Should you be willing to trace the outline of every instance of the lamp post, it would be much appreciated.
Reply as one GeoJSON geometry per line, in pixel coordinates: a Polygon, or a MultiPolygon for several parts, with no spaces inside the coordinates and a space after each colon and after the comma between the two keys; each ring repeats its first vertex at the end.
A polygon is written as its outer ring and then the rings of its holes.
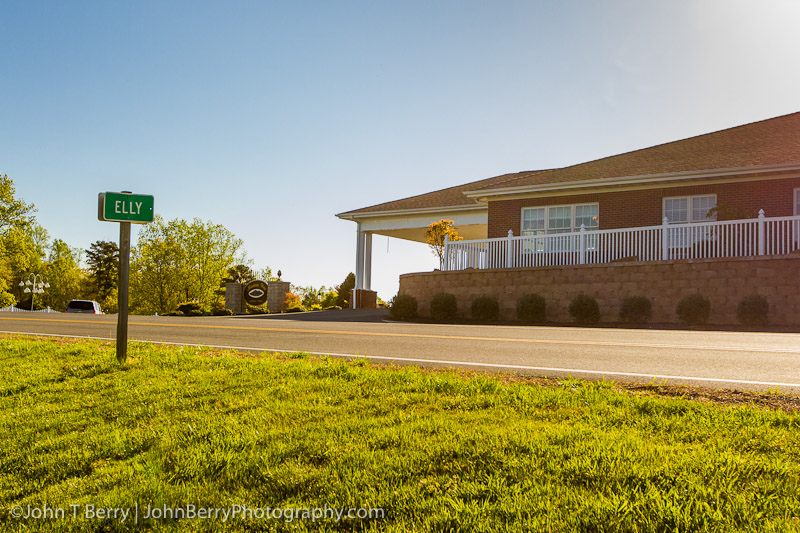
{"type": "Polygon", "coordinates": [[[43,294],[46,289],[50,287],[50,284],[42,281],[42,276],[34,273],[30,273],[27,280],[19,282],[19,287],[24,288],[23,293],[31,293],[31,311],[33,311],[34,305],[34,298],[35,294],[43,294]],[[32,277],[34,281],[30,281],[32,277]]]}

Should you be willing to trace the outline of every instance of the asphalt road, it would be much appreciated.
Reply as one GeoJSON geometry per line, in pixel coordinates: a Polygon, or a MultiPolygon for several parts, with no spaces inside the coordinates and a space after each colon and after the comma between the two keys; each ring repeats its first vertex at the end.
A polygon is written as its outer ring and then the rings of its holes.
{"type": "MultiPolygon", "coordinates": [[[[393,323],[385,322],[373,311],[333,311],[300,314],[236,317],[157,317],[131,316],[129,322],[129,340],[226,347],[257,351],[299,351],[345,357],[367,357],[378,361],[423,366],[452,366],[500,372],[514,372],[534,375],[641,382],[658,382],[740,390],[763,391],[779,389],[783,393],[800,394],[800,334],[691,331],[595,328],[573,328],[506,326],[469,326],[393,323]]],[[[0,313],[0,332],[99,338],[113,340],[116,332],[116,316],[100,315],[25,313],[0,313]]]]}

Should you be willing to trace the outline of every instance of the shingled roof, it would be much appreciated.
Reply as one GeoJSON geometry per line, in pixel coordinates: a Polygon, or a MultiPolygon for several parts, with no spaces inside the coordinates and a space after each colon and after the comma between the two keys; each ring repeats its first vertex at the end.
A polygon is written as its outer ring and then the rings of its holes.
{"type": "MultiPolygon", "coordinates": [[[[718,169],[730,169],[756,166],[800,163],[800,112],[790,114],[651,147],[532,175],[521,175],[503,182],[502,188],[564,183],[578,181],[695,172],[718,169]]],[[[501,188],[491,185],[480,188],[486,190],[501,188]]]]}
{"type": "Polygon", "coordinates": [[[432,192],[342,213],[336,216],[343,218],[374,213],[483,205],[477,200],[481,191],[495,191],[501,194],[503,189],[518,191],[520,188],[596,180],[697,172],[719,169],[737,169],[749,167],[800,163],[800,112],[748,124],[562,168],[506,174],[432,192]]]}
{"type": "Polygon", "coordinates": [[[431,208],[429,209],[475,205],[477,207],[483,205],[478,200],[466,197],[463,193],[479,189],[500,187],[508,181],[548,171],[528,171],[516,173],[506,174],[476,181],[398,200],[383,203],[360,209],[338,214],[338,217],[347,218],[353,215],[391,211],[401,211],[431,208]]]}

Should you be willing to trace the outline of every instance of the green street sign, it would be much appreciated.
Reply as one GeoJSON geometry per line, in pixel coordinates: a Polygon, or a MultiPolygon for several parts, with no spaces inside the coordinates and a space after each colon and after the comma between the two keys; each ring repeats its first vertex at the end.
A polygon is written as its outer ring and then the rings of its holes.
{"type": "Polygon", "coordinates": [[[148,223],[153,221],[154,213],[154,197],[151,195],[142,195],[125,193],[107,192],[99,194],[98,215],[98,219],[102,221],[139,223],[140,224],[148,223]]]}
{"type": "Polygon", "coordinates": [[[154,197],[150,195],[135,195],[126,191],[121,193],[113,192],[98,193],[98,220],[103,221],[120,222],[118,298],[118,312],[116,346],[117,361],[124,365],[127,355],[128,321],[129,279],[131,222],[140,224],[152,222],[154,218],[154,197]]]}

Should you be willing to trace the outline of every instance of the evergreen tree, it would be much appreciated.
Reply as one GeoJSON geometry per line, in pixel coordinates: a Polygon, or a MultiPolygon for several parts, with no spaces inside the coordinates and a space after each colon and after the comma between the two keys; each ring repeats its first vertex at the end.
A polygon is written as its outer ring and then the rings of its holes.
{"type": "Polygon", "coordinates": [[[105,241],[96,241],[85,251],[87,255],[86,261],[89,266],[90,275],[94,291],[98,300],[104,300],[117,288],[119,268],[119,247],[115,242],[105,241]]]}
{"type": "Polygon", "coordinates": [[[355,287],[355,274],[350,272],[340,286],[336,286],[337,296],[336,304],[344,309],[349,308],[352,297],[352,291],[355,287]]]}

